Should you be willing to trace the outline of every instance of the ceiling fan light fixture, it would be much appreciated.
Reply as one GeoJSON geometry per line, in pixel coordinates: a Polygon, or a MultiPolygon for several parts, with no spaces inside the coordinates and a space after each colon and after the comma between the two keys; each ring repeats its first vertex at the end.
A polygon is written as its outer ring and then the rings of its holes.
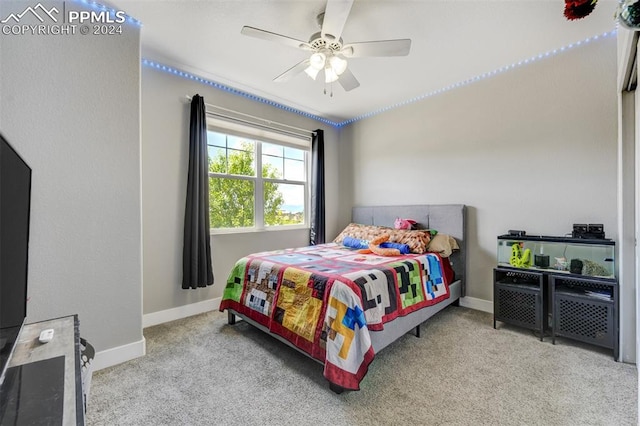
{"type": "Polygon", "coordinates": [[[337,78],[339,77],[337,73],[329,66],[328,66],[326,67],[325,68],[325,83],[330,83],[334,82],[339,79],[337,78]]]}
{"type": "Polygon", "coordinates": [[[320,69],[315,68],[311,65],[305,69],[305,73],[311,78],[314,80],[316,80],[316,78],[320,70],[320,69]]]}
{"type": "Polygon", "coordinates": [[[330,65],[332,70],[339,76],[340,75],[346,70],[347,66],[347,60],[343,59],[338,56],[332,56],[329,60],[330,65]]]}
{"type": "Polygon", "coordinates": [[[326,55],[320,52],[316,52],[311,55],[309,59],[310,67],[315,68],[313,69],[319,70],[323,69],[325,67],[326,59],[326,55]]]}

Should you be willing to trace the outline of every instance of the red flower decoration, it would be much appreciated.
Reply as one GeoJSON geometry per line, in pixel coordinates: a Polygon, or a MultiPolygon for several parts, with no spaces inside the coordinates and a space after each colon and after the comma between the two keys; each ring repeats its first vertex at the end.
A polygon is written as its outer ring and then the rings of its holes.
{"type": "Polygon", "coordinates": [[[565,5],[564,16],[569,20],[574,20],[583,18],[590,14],[594,10],[597,0],[565,0],[565,5]]]}

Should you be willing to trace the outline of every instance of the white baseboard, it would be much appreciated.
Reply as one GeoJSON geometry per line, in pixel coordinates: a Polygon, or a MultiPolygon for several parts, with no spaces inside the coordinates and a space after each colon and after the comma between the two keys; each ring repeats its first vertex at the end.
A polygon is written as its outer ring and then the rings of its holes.
{"type": "Polygon", "coordinates": [[[199,314],[219,309],[221,298],[217,298],[211,299],[178,307],[143,315],[142,323],[144,328],[199,314]]]}
{"type": "MultiPolygon", "coordinates": [[[[143,328],[148,327],[218,309],[222,298],[216,298],[154,313],[143,315],[143,328]]],[[[146,351],[146,342],[143,336],[141,340],[133,343],[97,352],[92,363],[93,370],[95,371],[125,362],[145,355],[146,351]]]]}
{"type": "Polygon", "coordinates": [[[460,306],[482,311],[490,313],[493,313],[493,302],[482,299],[470,297],[462,297],[460,300],[460,306]]]}
{"type": "Polygon", "coordinates": [[[96,354],[92,363],[93,370],[96,371],[102,369],[128,361],[145,355],[146,351],[146,342],[144,336],[142,339],[136,342],[98,352],[96,354]]]}

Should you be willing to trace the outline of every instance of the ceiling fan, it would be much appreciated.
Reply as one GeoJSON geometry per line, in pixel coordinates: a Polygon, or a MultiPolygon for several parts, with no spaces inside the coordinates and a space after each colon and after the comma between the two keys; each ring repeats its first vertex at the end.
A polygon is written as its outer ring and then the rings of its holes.
{"type": "Polygon", "coordinates": [[[354,0],[328,0],[325,11],[318,15],[318,21],[321,31],[315,33],[306,41],[299,40],[294,38],[245,25],[240,32],[244,35],[276,42],[310,52],[310,56],[298,63],[275,78],[274,82],[284,82],[289,80],[294,76],[304,71],[308,76],[315,80],[320,72],[323,71],[325,83],[339,82],[346,92],[356,88],[361,85],[348,68],[347,58],[395,56],[405,56],[409,54],[411,43],[411,39],[379,40],[344,44],[341,36],[343,29],[352,7],[354,0]]]}

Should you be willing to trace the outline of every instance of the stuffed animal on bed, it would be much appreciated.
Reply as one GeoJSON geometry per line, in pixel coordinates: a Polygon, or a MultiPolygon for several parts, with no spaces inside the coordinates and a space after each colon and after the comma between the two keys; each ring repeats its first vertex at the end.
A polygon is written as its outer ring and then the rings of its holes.
{"type": "Polygon", "coordinates": [[[401,255],[400,249],[392,247],[384,248],[386,247],[381,247],[381,244],[385,243],[389,240],[390,236],[389,234],[383,234],[378,237],[370,241],[367,249],[361,249],[357,251],[360,253],[372,253],[376,254],[380,256],[397,256],[401,255]]]}
{"type": "MultiPolygon", "coordinates": [[[[343,238],[343,245],[350,248],[359,249],[359,253],[365,254],[374,252],[369,249],[370,242],[366,240],[354,238],[349,236],[343,238]]],[[[410,247],[406,244],[391,242],[387,240],[380,243],[378,247],[382,249],[388,249],[390,248],[399,250],[399,254],[410,254],[410,247]]]]}
{"type": "Polygon", "coordinates": [[[413,229],[413,228],[416,223],[416,221],[409,219],[402,219],[398,217],[398,218],[395,219],[394,225],[395,229],[404,229],[409,230],[413,229]]]}

